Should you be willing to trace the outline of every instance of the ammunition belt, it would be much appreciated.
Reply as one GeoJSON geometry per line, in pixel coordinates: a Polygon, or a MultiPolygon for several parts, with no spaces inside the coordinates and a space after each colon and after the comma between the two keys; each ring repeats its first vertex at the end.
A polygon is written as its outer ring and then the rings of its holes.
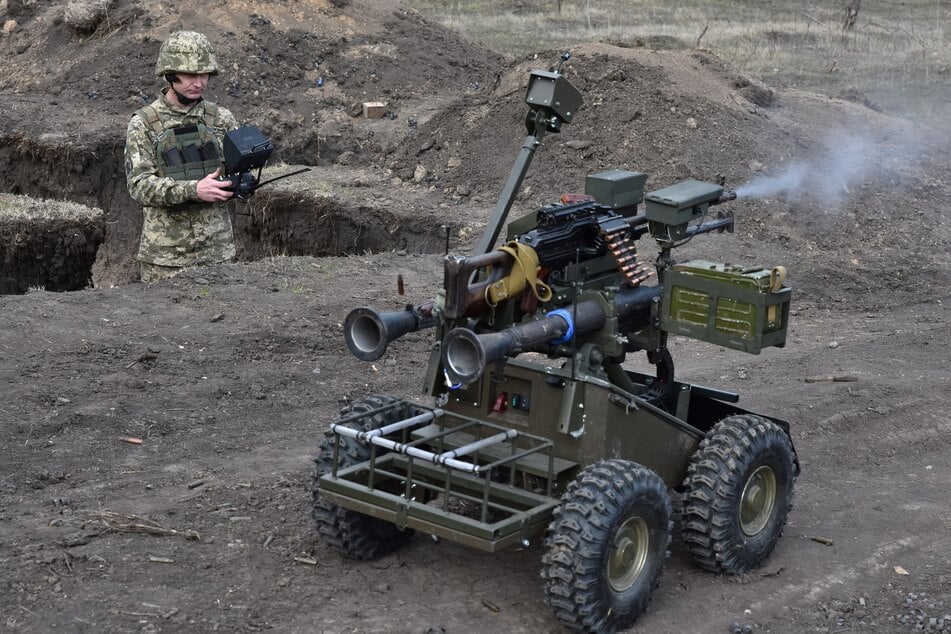
{"type": "Polygon", "coordinates": [[[639,261],[639,255],[636,248],[636,243],[630,239],[630,226],[622,219],[615,221],[603,222],[599,224],[599,230],[620,271],[632,287],[636,287],[653,275],[653,271],[648,270],[645,264],[639,261]]]}

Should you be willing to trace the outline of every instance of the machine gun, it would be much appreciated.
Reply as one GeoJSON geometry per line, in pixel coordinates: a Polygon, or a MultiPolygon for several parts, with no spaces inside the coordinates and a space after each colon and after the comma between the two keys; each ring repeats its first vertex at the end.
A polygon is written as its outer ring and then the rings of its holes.
{"type": "Polygon", "coordinates": [[[271,182],[310,171],[307,167],[263,181],[259,180],[262,172],[275,148],[256,126],[245,126],[226,133],[223,140],[223,149],[225,161],[225,173],[220,179],[230,181],[231,185],[225,189],[234,192],[235,197],[244,200],[250,197],[257,189],[271,182]],[[252,174],[252,170],[257,170],[257,174],[252,174]]]}
{"type": "Polygon", "coordinates": [[[444,256],[444,287],[433,300],[390,313],[356,307],[344,320],[344,334],[349,351],[366,362],[379,358],[400,335],[430,327],[436,332],[423,390],[435,405],[376,395],[351,404],[330,426],[331,436],[315,457],[313,516],[330,545],[350,557],[373,558],[399,549],[413,528],[490,552],[546,535],[542,574],[547,598],[557,618],[575,630],[612,631],[628,626],[643,612],[661,572],[670,538],[671,504],[667,489],[679,490],[686,548],[701,567],[715,572],[742,573],[763,562],[781,535],[799,467],[786,421],[739,408],[737,394],[676,380],[667,337],[676,334],[755,354],[766,346],[785,346],[791,292],[782,266],[768,268],[701,261],[676,262],[672,253],[700,234],[733,231],[734,215],[713,208],[737,197],[722,184],[689,180],[645,194],[646,174],[614,169],[586,176],[584,194],[569,196],[508,222],[503,245],[496,247],[519,187],[544,134],[560,132],[582,105],[581,95],[558,67],[531,72],[526,97],[528,134],[474,254],[444,256]],[[654,372],[642,373],[622,365],[633,352],[645,352],[654,372]],[[652,264],[637,248],[641,238],[650,235],[658,250],[652,264]],[[453,501],[478,508],[477,518],[453,510],[453,501]]]}

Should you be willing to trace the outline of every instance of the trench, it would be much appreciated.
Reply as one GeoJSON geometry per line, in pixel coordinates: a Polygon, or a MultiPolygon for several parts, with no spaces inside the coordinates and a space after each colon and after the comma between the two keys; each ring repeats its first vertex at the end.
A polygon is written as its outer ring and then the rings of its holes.
{"type": "Polygon", "coordinates": [[[233,217],[239,260],[251,261],[274,256],[310,256],[321,257],[383,252],[398,250],[410,253],[433,253],[441,248],[440,235],[429,224],[395,214],[385,209],[350,200],[344,201],[332,198],[302,198],[290,191],[283,190],[269,194],[261,199],[253,198],[249,204],[239,206],[233,217]]]}
{"type": "MultiPolygon", "coordinates": [[[[85,230],[81,242],[76,237],[80,229],[71,221],[51,223],[39,229],[29,220],[5,228],[0,217],[0,294],[22,293],[34,287],[52,291],[69,291],[134,283],[140,274],[135,257],[142,225],[141,208],[127,195],[123,163],[124,139],[105,135],[78,143],[58,136],[54,141],[9,135],[0,137],[0,192],[54,201],[68,201],[103,210],[101,231],[85,230]]],[[[259,191],[249,202],[232,204],[238,262],[248,262],[276,256],[305,256],[322,257],[403,250],[409,253],[434,253],[441,249],[441,239],[428,221],[400,215],[355,197],[319,197],[298,194],[286,187],[259,191]]]]}

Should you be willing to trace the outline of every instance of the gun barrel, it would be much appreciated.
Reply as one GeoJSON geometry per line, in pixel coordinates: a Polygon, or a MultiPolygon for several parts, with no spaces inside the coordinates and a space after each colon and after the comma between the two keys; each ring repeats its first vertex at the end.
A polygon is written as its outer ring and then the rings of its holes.
{"type": "MultiPolygon", "coordinates": [[[[551,311],[540,319],[516,325],[500,331],[479,334],[467,328],[455,328],[446,335],[442,345],[442,363],[452,383],[468,384],[480,377],[487,366],[503,358],[526,350],[539,349],[552,344],[566,343],[576,336],[589,334],[597,331],[603,327],[606,317],[602,304],[598,300],[588,299],[565,308],[551,311]]],[[[629,321],[640,313],[649,310],[651,302],[660,294],[660,287],[639,287],[623,290],[614,297],[615,311],[620,322],[629,321]]]]}
{"type": "Polygon", "coordinates": [[[691,237],[703,233],[707,233],[715,231],[721,232],[726,231],[733,234],[734,222],[734,218],[731,211],[726,213],[719,213],[717,219],[703,223],[699,225],[687,228],[684,232],[685,237],[691,237]]]}
{"type": "Polygon", "coordinates": [[[735,200],[737,197],[736,191],[732,190],[724,190],[720,196],[715,200],[710,202],[711,205],[715,205],[735,200]]]}
{"type": "Polygon", "coordinates": [[[434,326],[436,320],[431,316],[432,304],[422,306],[408,306],[405,310],[381,313],[369,307],[360,307],[353,310],[346,317],[344,323],[344,334],[347,347],[352,354],[363,361],[373,361],[380,358],[385,352],[389,343],[405,334],[434,326]]]}

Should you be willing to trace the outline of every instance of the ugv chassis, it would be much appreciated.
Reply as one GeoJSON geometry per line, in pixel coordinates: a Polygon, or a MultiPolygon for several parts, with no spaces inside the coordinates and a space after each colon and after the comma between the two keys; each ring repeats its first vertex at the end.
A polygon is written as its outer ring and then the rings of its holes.
{"type": "Polygon", "coordinates": [[[733,230],[733,216],[709,209],[736,197],[718,184],[687,181],[644,195],[645,174],[617,169],[588,176],[584,192],[509,222],[504,247],[494,248],[532,157],[546,133],[558,133],[582,104],[582,96],[561,72],[559,66],[531,72],[526,97],[528,134],[474,256],[445,256],[445,287],[433,301],[386,314],[362,306],[349,313],[343,327],[349,351],[366,362],[382,357],[390,343],[405,333],[433,327],[436,333],[421,400],[373,394],[351,404],[332,422],[315,459],[312,513],[322,540],[342,555],[372,560],[398,550],[416,531],[489,552],[541,543],[542,588],[556,619],[573,630],[607,633],[630,625],[643,613],[661,576],[671,539],[674,497],[678,500],[684,547],[701,569],[737,574],[761,565],[773,549],[785,525],[799,466],[786,421],[740,408],[735,393],[677,381],[666,341],[672,333],[751,353],[785,344],[790,292],[783,267],[748,267],[699,261],[676,264],[671,251],[699,234],[733,230]],[[640,261],[635,242],[647,233],[657,241],[656,285],[646,284],[654,272],[640,261]],[[656,372],[647,375],[622,367],[627,354],[644,351],[656,372]]]}

